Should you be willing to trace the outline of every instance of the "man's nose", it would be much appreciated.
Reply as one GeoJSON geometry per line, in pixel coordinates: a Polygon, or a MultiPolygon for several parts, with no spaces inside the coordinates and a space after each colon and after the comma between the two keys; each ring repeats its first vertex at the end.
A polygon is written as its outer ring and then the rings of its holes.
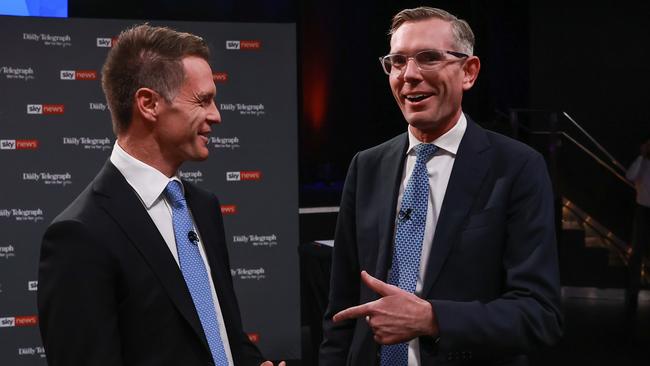
{"type": "Polygon", "coordinates": [[[417,80],[421,79],[421,73],[418,66],[416,62],[413,58],[409,58],[407,61],[405,67],[404,65],[403,77],[406,81],[413,80],[417,80]]]}
{"type": "Polygon", "coordinates": [[[219,111],[216,105],[216,102],[213,100],[210,107],[208,111],[207,119],[210,124],[217,124],[221,123],[221,116],[219,111]]]}

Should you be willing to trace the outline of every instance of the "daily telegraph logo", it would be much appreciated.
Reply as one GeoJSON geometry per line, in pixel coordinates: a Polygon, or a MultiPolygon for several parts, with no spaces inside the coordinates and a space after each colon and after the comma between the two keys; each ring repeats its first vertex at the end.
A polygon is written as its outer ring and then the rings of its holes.
{"type": "Polygon", "coordinates": [[[114,46],[116,44],[117,38],[97,37],[96,40],[96,46],[102,48],[110,48],[114,46]]]}
{"type": "Polygon", "coordinates": [[[2,139],[0,142],[0,150],[34,150],[38,149],[39,145],[39,141],[34,139],[22,139],[18,140],[14,139],[2,139]]]}
{"type": "Polygon", "coordinates": [[[15,80],[20,80],[27,81],[35,79],[35,75],[34,71],[31,67],[23,68],[18,67],[2,66],[0,69],[0,74],[4,75],[6,79],[15,80]]]}
{"type": "Polygon", "coordinates": [[[44,45],[49,46],[68,47],[72,45],[70,35],[55,35],[40,33],[41,34],[33,33],[22,33],[22,40],[29,41],[42,42],[44,45]]]}
{"type": "Polygon", "coordinates": [[[224,72],[215,72],[217,73],[213,73],[213,81],[216,83],[226,83],[228,80],[228,74],[224,72]]]}
{"type": "Polygon", "coordinates": [[[265,107],[262,103],[256,104],[232,103],[220,103],[220,110],[227,112],[239,112],[240,115],[261,116],[265,114],[265,107]]]}
{"type": "Polygon", "coordinates": [[[237,207],[238,206],[230,204],[228,205],[222,205],[220,206],[221,214],[224,215],[232,215],[237,213],[238,212],[237,207]]]}
{"type": "Polygon", "coordinates": [[[0,259],[8,259],[14,257],[15,257],[15,249],[12,245],[9,245],[5,246],[0,246],[0,259]]]}
{"type": "Polygon", "coordinates": [[[37,209],[17,209],[14,208],[10,209],[0,209],[0,219],[9,219],[13,218],[16,222],[31,222],[36,223],[44,220],[44,215],[43,210],[39,208],[37,209]]]}
{"type": "Polygon", "coordinates": [[[238,278],[242,280],[260,280],[266,278],[266,273],[265,268],[262,267],[258,268],[239,268],[231,269],[231,275],[238,278]]]}
{"type": "Polygon", "coordinates": [[[95,102],[97,103],[90,102],[89,105],[89,109],[92,111],[106,111],[107,109],[107,104],[100,102],[95,102]]]}
{"type": "Polygon", "coordinates": [[[198,183],[203,182],[203,175],[202,171],[198,170],[194,171],[179,171],[179,174],[180,178],[192,183],[198,183]]]}
{"type": "Polygon", "coordinates": [[[33,347],[20,347],[17,349],[19,357],[20,356],[36,356],[41,358],[45,358],[46,357],[45,350],[43,346],[35,346],[33,347]]]}
{"type": "Polygon", "coordinates": [[[37,315],[30,315],[28,316],[2,317],[0,317],[0,327],[23,327],[34,326],[38,325],[38,319],[37,315]]]}
{"type": "Polygon", "coordinates": [[[273,247],[278,245],[277,235],[274,234],[264,235],[248,234],[250,235],[233,235],[233,244],[245,244],[250,245],[256,247],[273,247]]]}
{"type": "Polygon", "coordinates": [[[37,172],[22,172],[22,181],[40,182],[46,185],[59,185],[64,187],[68,185],[72,184],[72,175],[68,172],[63,173],[37,172]]]}
{"type": "Polygon", "coordinates": [[[226,181],[257,181],[261,180],[262,175],[261,171],[233,171],[229,172],[226,172],[226,181]]]}
{"type": "Polygon", "coordinates": [[[257,50],[261,49],[261,40],[226,40],[226,50],[257,50]]]}
{"type": "Polygon", "coordinates": [[[43,115],[50,114],[65,114],[65,108],[64,104],[27,104],[26,110],[27,114],[33,114],[38,115],[45,114],[43,115]]]}
{"type": "Polygon", "coordinates": [[[60,80],[97,80],[97,71],[93,70],[60,70],[60,80]]]}
{"type": "Polygon", "coordinates": [[[236,137],[210,137],[209,143],[216,149],[229,149],[233,150],[240,147],[240,138],[236,137]]]}
{"type": "Polygon", "coordinates": [[[112,142],[110,138],[106,137],[102,138],[80,137],[63,137],[62,140],[63,145],[68,145],[82,148],[85,150],[97,150],[104,151],[112,149],[112,142]]]}

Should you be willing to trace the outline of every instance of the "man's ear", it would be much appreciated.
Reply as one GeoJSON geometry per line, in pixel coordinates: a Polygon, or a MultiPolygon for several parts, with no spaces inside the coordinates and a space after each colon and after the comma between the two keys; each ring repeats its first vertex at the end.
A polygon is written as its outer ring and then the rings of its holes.
{"type": "Polygon", "coordinates": [[[478,76],[480,68],[480,59],[475,56],[471,56],[464,62],[463,69],[464,73],[463,84],[463,90],[467,91],[473,86],[478,76]]]}
{"type": "Polygon", "coordinates": [[[134,112],[140,115],[144,120],[150,121],[154,121],[158,118],[159,103],[161,103],[161,98],[160,94],[149,88],[139,88],[135,93],[135,99],[134,112]]]}

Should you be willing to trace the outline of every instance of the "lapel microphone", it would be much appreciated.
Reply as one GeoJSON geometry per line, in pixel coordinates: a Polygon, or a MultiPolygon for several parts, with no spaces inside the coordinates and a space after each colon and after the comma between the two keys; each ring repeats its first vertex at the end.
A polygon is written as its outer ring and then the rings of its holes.
{"type": "Polygon", "coordinates": [[[189,231],[187,235],[188,239],[192,244],[197,245],[199,240],[198,239],[198,235],[192,230],[190,231],[189,231]]]}
{"type": "Polygon", "coordinates": [[[401,209],[399,212],[398,217],[400,221],[405,221],[410,220],[411,216],[412,209],[411,208],[407,208],[409,209],[403,210],[401,209]]]}

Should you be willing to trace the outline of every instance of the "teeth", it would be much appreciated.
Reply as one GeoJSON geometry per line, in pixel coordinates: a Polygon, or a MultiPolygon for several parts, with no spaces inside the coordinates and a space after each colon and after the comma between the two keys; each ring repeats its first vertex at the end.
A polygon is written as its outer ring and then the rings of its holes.
{"type": "Polygon", "coordinates": [[[409,100],[420,100],[425,98],[429,95],[422,94],[419,94],[415,95],[408,95],[404,97],[409,100]]]}

